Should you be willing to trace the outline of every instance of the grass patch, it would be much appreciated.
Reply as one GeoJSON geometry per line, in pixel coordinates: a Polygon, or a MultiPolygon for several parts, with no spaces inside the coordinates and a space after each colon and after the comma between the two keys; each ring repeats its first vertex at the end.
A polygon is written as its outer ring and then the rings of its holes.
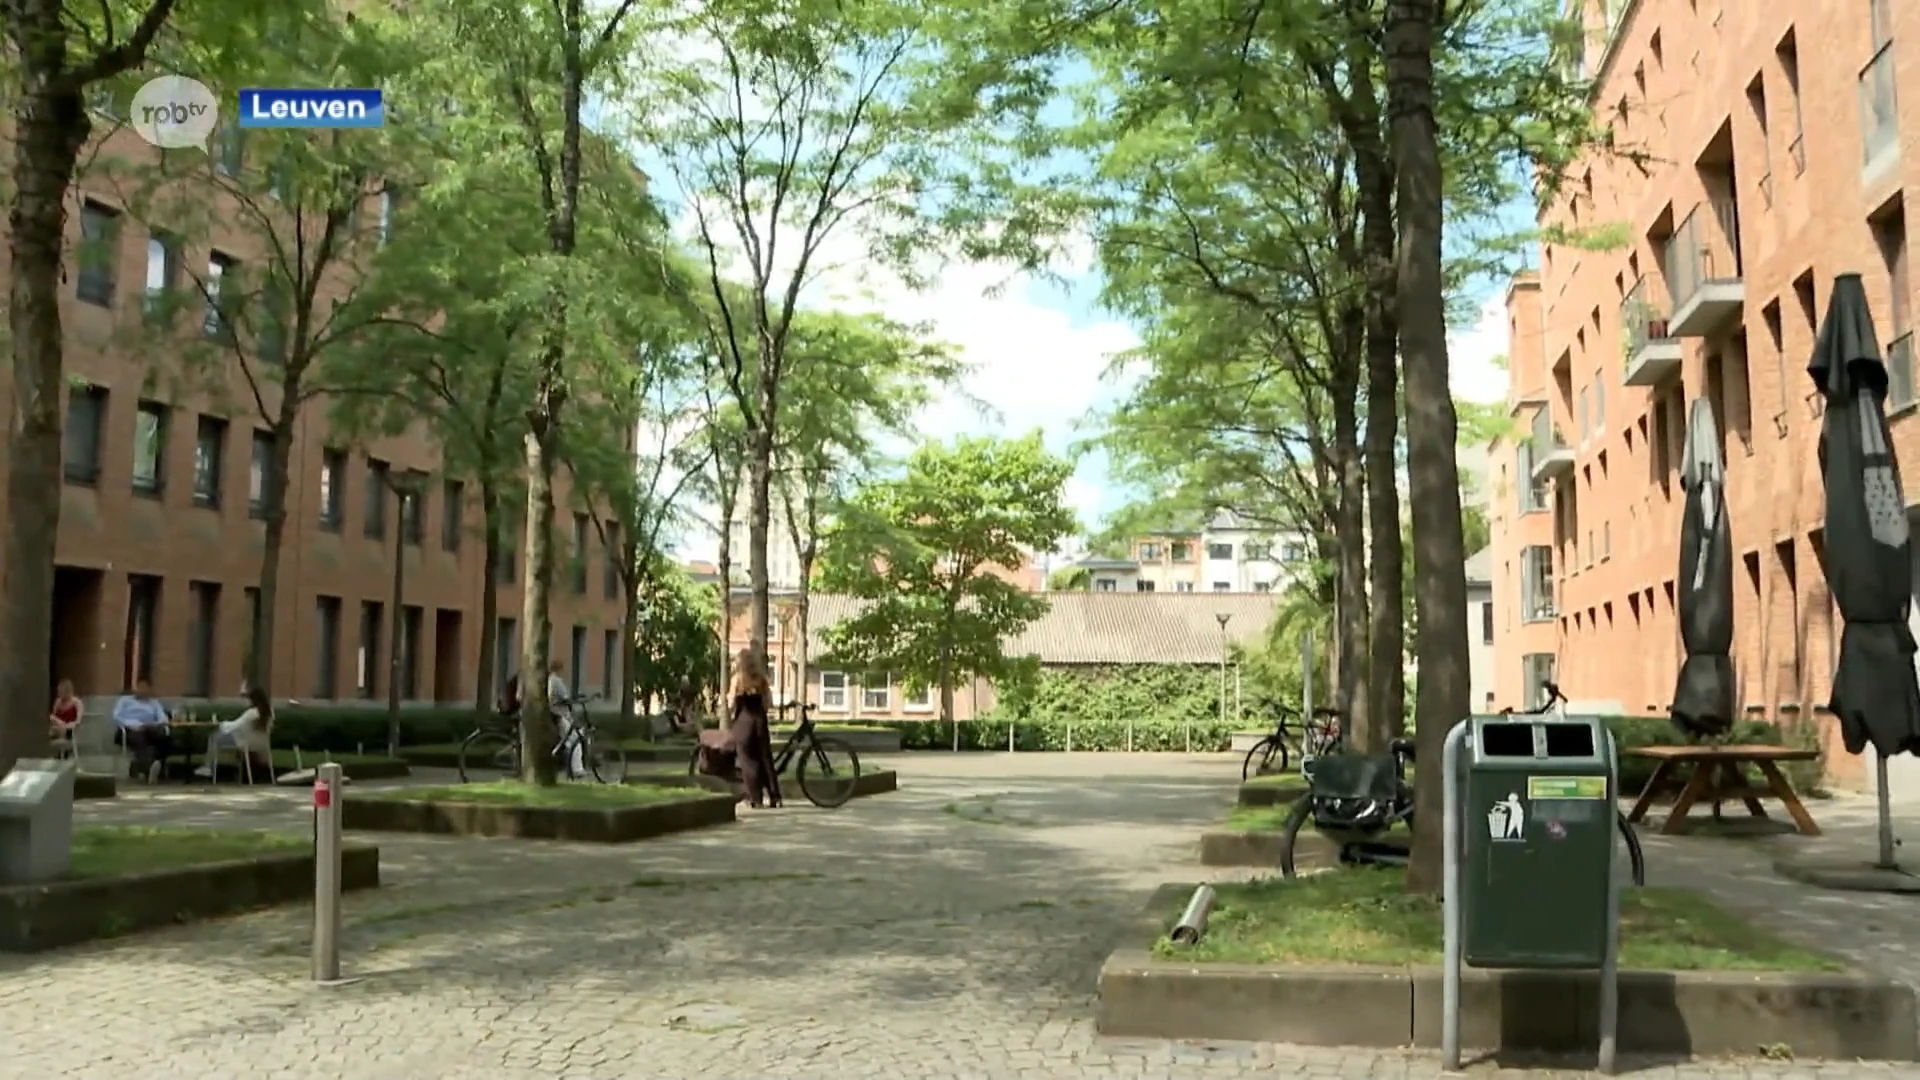
{"type": "Polygon", "coordinates": [[[1246,784],[1290,790],[1304,790],[1307,782],[1294,765],[1287,771],[1258,775],[1245,781],[1246,784]]]}
{"type": "MultiPolygon", "coordinates": [[[[431,744],[401,746],[400,752],[403,759],[410,754],[458,755],[461,743],[435,743],[431,744]]],[[[652,750],[662,745],[642,737],[630,737],[613,740],[604,739],[596,730],[596,744],[616,746],[625,751],[652,750]]]]}
{"type": "MultiPolygon", "coordinates": [[[[1284,964],[1438,965],[1443,943],[1439,900],[1406,894],[1403,869],[1355,868],[1330,871],[1290,881],[1275,879],[1216,886],[1217,905],[1201,943],[1191,947],[1174,946],[1163,938],[1153,946],[1157,956],[1200,961],[1284,964]]],[[[1839,960],[1785,942],[1689,891],[1644,887],[1623,892],[1621,915],[1621,965],[1637,969],[1723,971],[1843,971],[1839,960]]]]}
{"type": "Polygon", "coordinates": [[[701,789],[640,784],[612,784],[562,783],[548,788],[505,779],[497,782],[403,788],[364,793],[357,797],[416,802],[437,802],[549,808],[580,808],[613,809],[710,797],[710,793],[701,789]]]}
{"type": "Polygon", "coordinates": [[[224,831],[169,827],[125,826],[83,826],[74,828],[69,878],[96,879],[236,860],[262,855],[305,853],[311,850],[311,838],[295,834],[232,830],[224,831]]]}

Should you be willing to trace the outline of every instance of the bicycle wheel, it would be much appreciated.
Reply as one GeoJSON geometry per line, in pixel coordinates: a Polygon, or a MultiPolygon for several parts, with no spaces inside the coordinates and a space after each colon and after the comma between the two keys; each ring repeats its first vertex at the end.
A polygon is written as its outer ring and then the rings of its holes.
{"type": "Polygon", "coordinates": [[[811,745],[802,751],[795,767],[796,778],[802,792],[809,801],[820,808],[831,809],[841,807],[853,797],[860,771],[858,756],[851,746],[838,739],[815,737],[811,745]]]}
{"type": "Polygon", "coordinates": [[[457,762],[460,783],[471,782],[473,773],[499,772],[509,778],[518,777],[520,770],[519,746],[517,741],[504,732],[482,730],[471,733],[460,745],[457,762]]]}
{"type": "Polygon", "coordinates": [[[1279,738],[1269,735],[1258,742],[1248,751],[1243,764],[1243,782],[1271,773],[1285,771],[1289,762],[1289,752],[1285,744],[1279,738]]]}
{"type": "Polygon", "coordinates": [[[1636,887],[1643,887],[1645,883],[1645,868],[1643,852],[1636,830],[1628,820],[1624,812],[1617,811],[1616,816],[1617,823],[1625,841],[1630,863],[1632,884],[1636,887]]]}
{"type": "Polygon", "coordinates": [[[600,739],[592,735],[586,735],[583,753],[587,766],[597,782],[608,784],[624,784],[628,776],[628,766],[624,751],[616,741],[600,739]]]}
{"type": "Polygon", "coordinates": [[[1300,831],[1311,811],[1310,798],[1303,794],[1292,806],[1282,825],[1279,863],[1282,878],[1290,880],[1295,878],[1295,846],[1300,831]]]}

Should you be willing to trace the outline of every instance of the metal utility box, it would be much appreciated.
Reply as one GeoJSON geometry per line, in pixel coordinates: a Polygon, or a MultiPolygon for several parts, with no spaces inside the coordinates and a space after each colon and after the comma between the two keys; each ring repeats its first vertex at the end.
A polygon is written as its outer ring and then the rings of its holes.
{"type": "Polygon", "coordinates": [[[1602,720],[1596,717],[1483,716],[1470,719],[1465,748],[1462,807],[1465,855],[1462,868],[1463,960],[1475,968],[1592,969],[1601,967],[1609,948],[1616,803],[1616,776],[1612,740],[1602,720]]]}
{"type": "Polygon", "coordinates": [[[20,759],[6,776],[0,779],[0,885],[30,884],[53,880],[65,874],[70,866],[74,810],[75,767],[72,762],[47,759],[20,759]]]}

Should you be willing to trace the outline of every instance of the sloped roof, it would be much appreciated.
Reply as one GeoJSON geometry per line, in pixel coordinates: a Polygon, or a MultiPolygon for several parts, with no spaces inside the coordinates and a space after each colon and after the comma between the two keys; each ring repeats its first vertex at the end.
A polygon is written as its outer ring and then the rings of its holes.
{"type": "MultiPolygon", "coordinates": [[[[1274,594],[1241,593],[1081,592],[1045,593],[1050,609],[1007,644],[1009,655],[1035,655],[1048,664],[1164,664],[1219,663],[1222,631],[1216,615],[1228,614],[1227,639],[1247,647],[1262,642],[1281,605],[1274,594]]],[[[824,629],[854,616],[867,602],[841,595],[816,595],[810,598],[810,649],[817,654],[825,652],[824,629]]]]}
{"type": "Polygon", "coordinates": [[[1492,562],[1491,547],[1489,546],[1469,556],[1464,565],[1466,580],[1470,583],[1490,584],[1492,580],[1492,562]]]}

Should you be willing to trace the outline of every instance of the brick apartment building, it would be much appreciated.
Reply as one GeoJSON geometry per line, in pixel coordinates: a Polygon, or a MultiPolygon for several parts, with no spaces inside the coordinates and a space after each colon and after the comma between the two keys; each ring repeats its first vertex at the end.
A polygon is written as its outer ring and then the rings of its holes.
{"type": "MultiPolygon", "coordinates": [[[[1570,228],[1623,225],[1626,243],[1614,251],[1545,245],[1538,273],[1520,275],[1507,292],[1513,435],[1494,446],[1495,702],[1524,705],[1551,676],[1576,700],[1616,702],[1626,712],[1664,714],[1682,654],[1674,609],[1682,494],[1678,477],[1686,412],[1693,398],[1710,400],[1722,431],[1734,548],[1738,698],[1749,716],[1790,721],[1817,715],[1827,696],[1838,637],[1837,616],[1822,575],[1822,492],[1815,452],[1821,422],[1805,370],[1835,274],[1863,274],[1893,379],[1889,407],[1898,456],[1918,462],[1905,187],[1920,165],[1919,125],[1897,103],[1920,101],[1920,6],[1883,0],[1844,4],[1797,0],[1763,4],[1713,0],[1586,0],[1586,73],[1595,80],[1593,107],[1628,154],[1593,154],[1576,166],[1541,221],[1570,228]]],[[[1819,718],[1830,739],[1829,769],[1846,779],[1860,768],[1831,741],[1831,717],[1819,718]]]]}
{"type": "MultiPolygon", "coordinates": [[[[65,476],[58,541],[52,678],[72,678],[83,695],[116,694],[143,672],[166,697],[231,698],[241,687],[263,547],[261,504],[265,434],[237,360],[230,366],[226,395],[203,393],[168,373],[192,335],[206,332],[197,309],[167,328],[146,327],[141,316],[148,289],[194,288],[183,267],[242,269],[262,251],[259,238],[230,228],[186,242],[137,223],[112,184],[94,176],[69,193],[68,270],[61,300],[66,330],[65,476]]],[[[479,507],[457,479],[437,476],[438,452],[424,430],[355,446],[329,431],[326,400],[307,404],[295,435],[276,620],[273,693],[302,701],[386,698],[387,644],[397,633],[404,644],[402,693],[410,701],[470,701],[478,656],[481,589],[498,591],[501,667],[518,669],[521,570],[516,553],[499,583],[484,582],[479,507]],[[404,508],[387,481],[405,469],[428,473],[404,508]],[[400,612],[391,611],[394,550],[404,533],[404,597],[400,612]]],[[[563,561],[555,589],[553,653],[586,689],[617,690],[621,596],[591,521],[558,492],[561,552],[582,551],[587,567],[571,574],[563,561]]],[[[106,134],[104,153],[138,161],[152,151],[123,128],[106,134]]],[[[369,191],[366,213],[387,221],[385,196],[369,191]]],[[[11,416],[11,385],[0,375],[0,415],[11,416]]],[[[210,215],[234,223],[241,214],[210,215]]]]}

